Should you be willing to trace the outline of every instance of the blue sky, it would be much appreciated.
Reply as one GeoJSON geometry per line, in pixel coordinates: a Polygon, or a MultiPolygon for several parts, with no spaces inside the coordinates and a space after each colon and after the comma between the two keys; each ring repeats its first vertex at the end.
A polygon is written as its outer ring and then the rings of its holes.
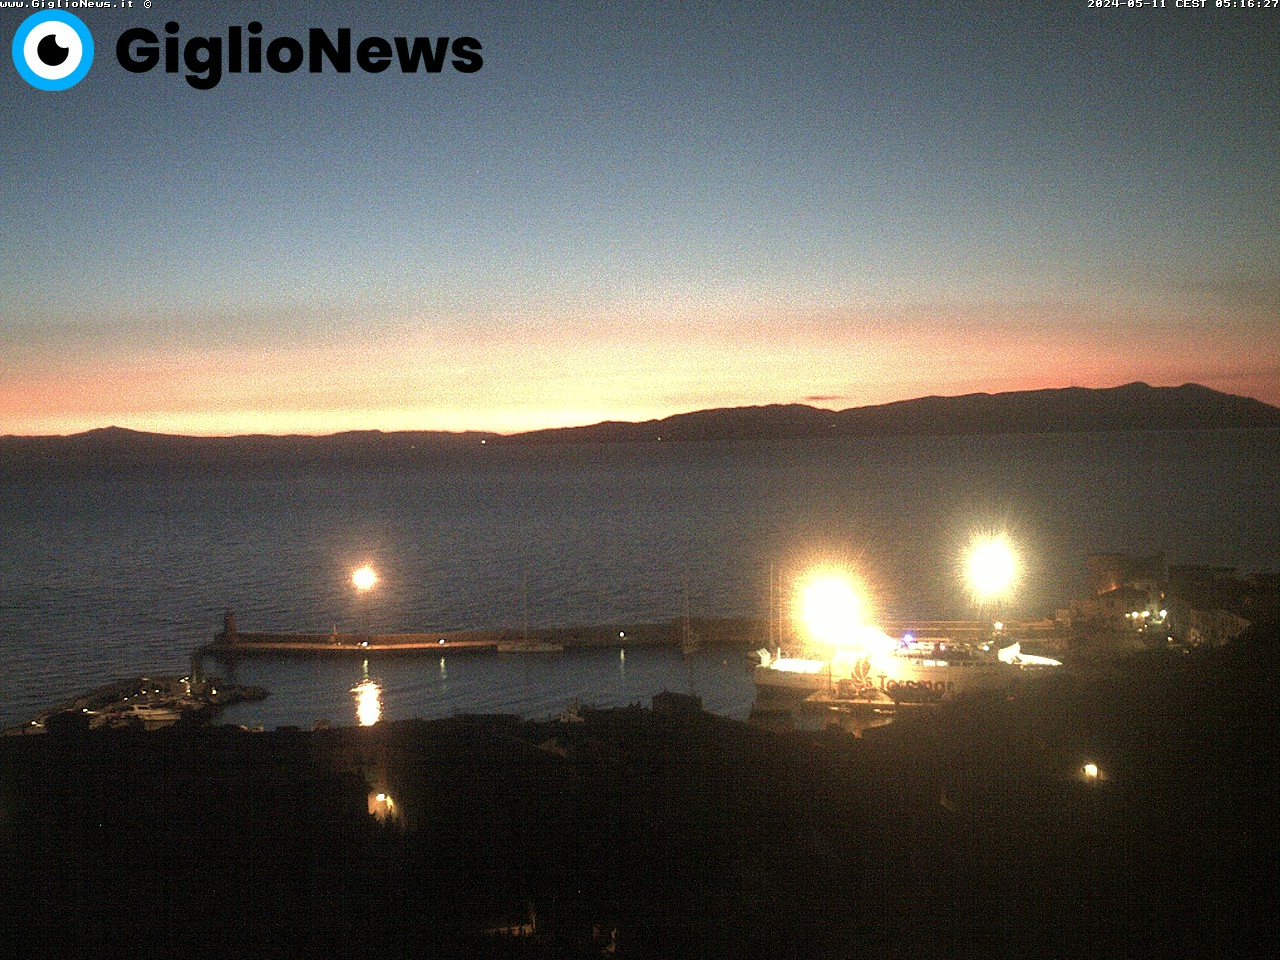
{"type": "MultiPolygon", "coordinates": [[[[63,433],[110,424],[193,433],[325,432],[356,427],[499,430],[656,416],[700,407],[809,400],[833,407],[981,390],[1195,381],[1280,404],[1278,10],[1089,10],[1081,1],[1010,4],[605,4],[541,3],[192,4],[155,0],[153,8],[82,12],[98,47],[87,79],[65,93],[36,92],[0,63],[0,433],[63,433]],[[126,73],[115,61],[115,38],[132,25],[163,33],[172,18],[182,41],[260,20],[264,39],[350,26],[354,36],[474,36],[484,47],[480,72],[226,75],[212,91],[193,90],[177,72],[126,73]]],[[[29,11],[0,10],[0,33],[10,38],[29,11]]]]}

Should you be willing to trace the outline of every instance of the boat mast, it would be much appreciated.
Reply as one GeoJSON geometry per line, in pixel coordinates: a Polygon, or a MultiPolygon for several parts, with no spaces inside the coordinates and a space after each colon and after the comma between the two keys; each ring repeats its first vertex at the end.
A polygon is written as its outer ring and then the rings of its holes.
{"type": "Polygon", "coordinates": [[[773,630],[773,561],[769,561],[769,611],[768,615],[769,627],[769,653],[773,653],[777,649],[777,645],[774,641],[773,630]]]}
{"type": "Polygon", "coordinates": [[[527,567],[522,573],[522,608],[523,630],[523,639],[527,642],[529,638],[527,596],[527,567]]]}
{"type": "Polygon", "coordinates": [[[682,610],[683,632],[683,642],[686,647],[691,643],[692,635],[690,620],[690,605],[688,583],[687,568],[683,577],[683,601],[682,610]]]}

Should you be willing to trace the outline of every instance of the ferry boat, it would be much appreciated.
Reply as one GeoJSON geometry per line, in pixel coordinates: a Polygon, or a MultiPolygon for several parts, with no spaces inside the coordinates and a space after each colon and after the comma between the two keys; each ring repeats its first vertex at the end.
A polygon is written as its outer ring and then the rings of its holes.
{"type": "Polygon", "coordinates": [[[997,650],[995,645],[939,638],[917,640],[909,634],[896,641],[880,632],[876,641],[836,652],[829,660],[783,656],[780,651],[757,650],[760,663],[753,671],[758,693],[811,695],[822,691],[839,699],[887,704],[935,704],[969,693],[1001,688],[1014,681],[1021,671],[1051,668],[1060,665],[1056,660],[1022,653],[1020,643],[1015,642],[997,650]]]}

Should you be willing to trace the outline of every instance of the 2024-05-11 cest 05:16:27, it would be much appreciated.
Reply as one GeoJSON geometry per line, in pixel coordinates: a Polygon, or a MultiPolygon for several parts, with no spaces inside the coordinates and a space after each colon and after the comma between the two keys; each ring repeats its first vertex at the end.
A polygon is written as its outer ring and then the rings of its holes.
{"type": "Polygon", "coordinates": [[[1163,9],[1167,8],[1184,9],[1218,9],[1222,8],[1239,9],[1255,9],[1280,8],[1280,0],[1086,0],[1086,7],[1096,9],[1163,9]]]}

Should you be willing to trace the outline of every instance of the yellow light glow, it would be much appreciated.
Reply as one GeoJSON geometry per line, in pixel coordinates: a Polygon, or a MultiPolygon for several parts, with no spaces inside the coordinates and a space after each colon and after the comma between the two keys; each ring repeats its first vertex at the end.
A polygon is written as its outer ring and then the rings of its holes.
{"type": "Polygon", "coordinates": [[[352,581],[355,587],[362,592],[370,590],[376,583],[378,578],[371,565],[365,564],[353,572],[352,577],[352,581]]]}
{"type": "Polygon", "coordinates": [[[382,710],[381,701],[381,686],[374,680],[366,677],[351,690],[355,699],[358,723],[362,726],[371,726],[379,722],[382,710]]]}
{"type": "Polygon", "coordinates": [[[799,584],[797,595],[797,611],[800,622],[813,640],[834,647],[846,647],[854,644],[866,619],[866,603],[862,592],[851,576],[837,570],[819,569],[805,576],[799,584]]]}
{"type": "Polygon", "coordinates": [[[979,602],[988,602],[1005,598],[1010,592],[1017,578],[1019,562],[1006,534],[978,536],[971,542],[965,564],[965,574],[972,593],[979,602]]]}
{"type": "Polygon", "coordinates": [[[1099,770],[1096,764],[1091,762],[1085,764],[1083,768],[1084,775],[1088,780],[1092,781],[1097,779],[1099,775],[1099,770]]]}
{"type": "Polygon", "coordinates": [[[383,792],[375,793],[371,791],[368,796],[367,807],[369,814],[382,821],[394,818],[397,814],[395,801],[390,794],[383,792]]]}

